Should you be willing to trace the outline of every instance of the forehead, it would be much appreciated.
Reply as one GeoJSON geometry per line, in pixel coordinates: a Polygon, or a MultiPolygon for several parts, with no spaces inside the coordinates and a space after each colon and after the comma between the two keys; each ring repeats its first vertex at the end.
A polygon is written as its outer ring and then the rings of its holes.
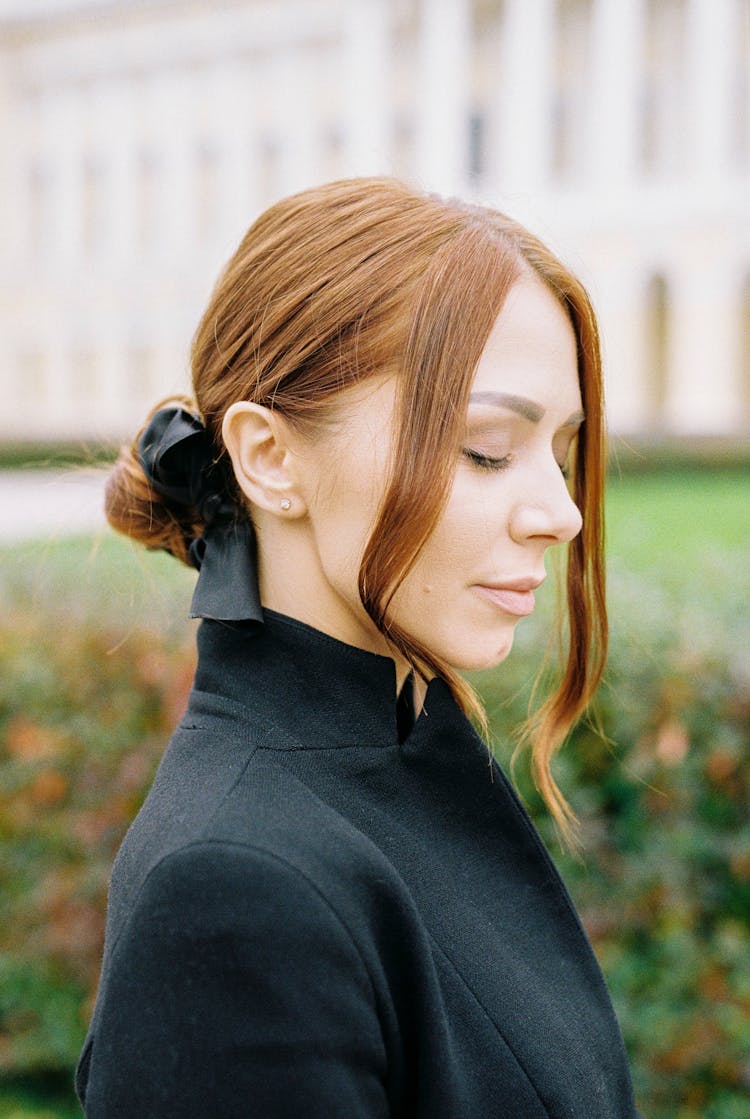
{"type": "Polygon", "coordinates": [[[546,408],[556,406],[569,412],[579,409],[581,398],[577,365],[577,345],[574,330],[565,309],[544,284],[533,276],[525,276],[512,287],[490,334],[478,364],[473,387],[474,392],[502,392],[530,398],[546,408]]]}

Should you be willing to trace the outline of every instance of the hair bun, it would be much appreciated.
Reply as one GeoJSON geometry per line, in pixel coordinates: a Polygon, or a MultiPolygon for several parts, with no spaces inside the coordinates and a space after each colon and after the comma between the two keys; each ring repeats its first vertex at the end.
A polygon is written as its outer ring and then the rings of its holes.
{"type": "Polygon", "coordinates": [[[131,445],[123,448],[108,477],[105,488],[105,512],[108,522],[116,531],[133,539],[150,549],[166,551],[190,567],[189,551],[192,540],[201,533],[204,524],[198,511],[172,501],[155,490],[141,466],[139,454],[140,439],[153,415],[167,404],[176,404],[192,412],[199,411],[194,401],[186,397],[178,397],[159,402],[151,412],[131,445]]]}

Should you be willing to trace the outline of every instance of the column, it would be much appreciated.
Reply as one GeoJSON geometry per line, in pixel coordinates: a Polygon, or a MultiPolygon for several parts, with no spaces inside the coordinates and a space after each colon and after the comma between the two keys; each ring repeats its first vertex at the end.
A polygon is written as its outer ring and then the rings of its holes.
{"type": "Polygon", "coordinates": [[[497,187],[505,195],[512,193],[535,194],[543,189],[549,178],[553,105],[555,10],[554,0],[505,0],[500,62],[497,75],[498,104],[497,108],[498,148],[497,187]]]}
{"type": "Polygon", "coordinates": [[[63,270],[68,269],[80,249],[82,187],[81,116],[79,100],[74,91],[63,87],[52,87],[45,91],[43,112],[44,118],[45,146],[50,155],[51,181],[51,236],[49,248],[50,263],[54,266],[55,257],[63,270]]]}
{"type": "Polygon", "coordinates": [[[587,160],[590,176],[603,187],[620,191],[627,190],[637,172],[639,157],[640,102],[643,81],[642,58],[644,0],[593,0],[591,36],[591,73],[589,130],[587,160]]]}
{"type": "Polygon", "coordinates": [[[316,184],[320,176],[318,155],[319,143],[316,133],[321,117],[313,49],[307,40],[299,40],[294,43],[282,46],[280,57],[274,60],[271,68],[272,80],[271,88],[276,91],[276,130],[280,147],[278,165],[278,196],[284,196],[316,184]]]}
{"type": "Polygon", "coordinates": [[[344,29],[341,49],[343,53],[341,103],[343,115],[344,139],[344,175],[387,174],[391,161],[389,124],[393,108],[390,97],[389,66],[389,39],[390,3],[386,0],[349,0],[343,13],[344,29]]]}
{"type": "Polygon", "coordinates": [[[747,33],[739,18],[739,6],[732,0],[689,0],[687,34],[687,73],[689,77],[685,87],[689,102],[687,116],[691,174],[703,181],[721,182],[726,175],[729,163],[733,112],[733,84],[736,79],[733,63],[736,49],[735,38],[747,33]]]}
{"type": "Polygon", "coordinates": [[[35,418],[39,419],[41,429],[45,435],[60,438],[68,435],[70,425],[72,370],[70,315],[67,303],[56,289],[53,307],[47,307],[47,314],[40,315],[42,326],[39,333],[43,339],[43,343],[46,372],[44,393],[35,410],[35,418]]]}
{"type": "Polygon", "coordinates": [[[9,259],[21,263],[25,247],[23,243],[23,223],[19,222],[28,188],[22,179],[29,165],[29,146],[24,117],[24,104],[16,93],[14,97],[9,88],[7,59],[0,55],[0,61],[6,64],[0,67],[0,130],[3,136],[6,152],[14,152],[14,158],[0,159],[0,196],[4,200],[0,213],[0,243],[4,248],[3,256],[6,267],[9,259]]]}
{"type": "Polygon", "coordinates": [[[197,94],[194,80],[187,70],[158,76],[154,81],[154,101],[151,109],[155,120],[156,141],[160,160],[158,192],[159,200],[156,228],[159,232],[160,247],[171,260],[190,258],[194,233],[193,212],[193,195],[195,168],[194,154],[195,137],[193,131],[193,101],[197,94]]]}
{"type": "Polygon", "coordinates": [[[136,250],[137,232],[135,217],[136,191],[137,185],[135,115],[134,92],[126,78],[118,78],[106,83],[97,93],[96,104],[99,116],[97,135],[98,145],[107,168],[107,200],[108,222],[104,252],[106,260],[114,270],[122,270],[133,258],[136,250]]]}
{"type": "Polygon", "coordinates": [[[3,208],[4,219],[3,244],[9,245],[10,253],[5,259],[6,266],[14,259],[16,267],[27,269],[30,258],[38,248],[39,221],[43,189],[41,180],[44,151],[37,90],[27,91],[23,98],[17,99],[3,122],[5,126],[6,143],[13,145],[16,155],[13,160],[2,160],[5,171],[4,195],[8,202],[3,208]]]}
{"type": "MultiPolygon", "coordinates": [[[[102,438],[131,438],[138,425],[145,420],[146,412],[139,408],[135,408],[127,361],[128,343],[124,336],[125,318],[108,310],[93,343],[96,349],[97,374],[101,390],[97,412],[93,420],[98,435],[102,438]]],[[[147,401],[147,408],[151,407],[156,401],[147,401]]]]}
{"type": "MultiPolygon", "coordinates": [[[[189,364],[189,342],[191,331],[178,329],[175,325],[177,321],[170,319],[167,324],[158,326],[152,341],[152,358],[154,365],[154,381],[152,387],[152,396],[147,406],[151,407],[155,401],[166,396],[192,394],[192,388],[189,364]]],[[[198,323],[195,317],[192,328],[198,323]]]]}
{"type": "Polygon", "coordinates": [[[739,363],[738,298],[736,276],[726,266],[725,256],[720,245],[712,256],[695,251],[678,264],[674,271],[673,344],[670,365],[670,392],[666,412],[670,429],[679,433],[721,434],[735,430],[741,420],[737,389],[737,371],[739,363]]]}
{"type": "Polygon", "coordinates": [[[218,147],[218,188],[220,224],[216,232],[216,245],[212,246],[224,259],[233,250],[261,207],[254,156],[258,145],[256,101],[263,91],[256,89],[250,63],[236,60],[221,60],[216,63],[209,81],[210,97],[212,108],[212,135],[218,147]]]}
{"type": "Polygon", "coordinates": [[[627,434],[642,432],[649,424],[649,394],[645,378],[647,374],[643,296],[644,279],[638,265],[628,260],[621,246],[614,245],[608,250],[614,254],[620,253],[617,268],[600,267],[592,293],[599,320],[601,335],[607,416],[612,431],[627,434]]]}
{"type": "Polygon", "coordinates": [[[425,186],[446,193],[461,193],[466,189],[469,149],[471,26],[471,5],[469,0],[423,0],[421,25],[419,29],[419,98],[416,141],[416,173],[425,186]]]}

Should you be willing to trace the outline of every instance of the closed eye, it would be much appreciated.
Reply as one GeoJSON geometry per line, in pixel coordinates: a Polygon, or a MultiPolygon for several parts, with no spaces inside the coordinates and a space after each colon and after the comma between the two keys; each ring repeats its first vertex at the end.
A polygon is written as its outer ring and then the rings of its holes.
{"type": "Polygon", "coordinates": [[[463,453],[464,457],[473,465],[480,469],[487,470],[502,470],[510,464],[512,456],[508,455],[498,458],[486,455],[481,452],[468,448],[464,448],[463,453]]]}

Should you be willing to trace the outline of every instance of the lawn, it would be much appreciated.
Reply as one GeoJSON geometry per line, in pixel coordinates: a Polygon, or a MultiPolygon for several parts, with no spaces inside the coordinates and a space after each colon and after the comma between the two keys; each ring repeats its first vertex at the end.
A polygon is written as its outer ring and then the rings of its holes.
{"type": "Polygon", "coordinates": [[[669,586],[676,580],[686,585],[691,582],[704,565],[725,564],[727,560],[738,562],[737,574],[747,591],[750,553],[750,469],[720,471],[694,468],[689,470],[652,474],[629,474],[611,479],[608,488],[608,547],[613,565],[655,577],[669,586]]]}

